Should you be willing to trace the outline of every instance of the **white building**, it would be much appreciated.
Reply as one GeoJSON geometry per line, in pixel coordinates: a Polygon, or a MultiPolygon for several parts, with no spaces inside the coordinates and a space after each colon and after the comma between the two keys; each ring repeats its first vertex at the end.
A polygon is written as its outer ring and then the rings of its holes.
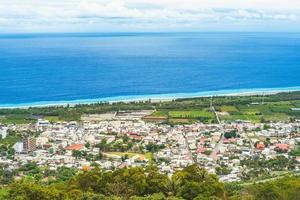
{"type": "Polygon", "coordinates": [[[6,137],[8,133],[8,128],[6,127],[0,127],[0,134],[2,139],[6,138],[6,137]]]}
{"type": "Polygon", "coordinates": [[[23,152],[23,142],[18,142],[16,143],[15,143],[13,147],[16,153],[20,153],[23,152]]]}

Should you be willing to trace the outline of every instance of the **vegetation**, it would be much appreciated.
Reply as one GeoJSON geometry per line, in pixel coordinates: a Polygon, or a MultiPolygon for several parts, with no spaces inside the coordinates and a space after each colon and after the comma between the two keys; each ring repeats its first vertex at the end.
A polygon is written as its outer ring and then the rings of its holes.
{"type": "MultiPolygon", "coordinates": [[[[107,112],[123,110],[142,110],[140,109],[157,110],[151,115],[154,117],[161,117],[171,119],[170,121],[180,119],[178,123],[189,123],[189,120],[199,120],[205,122],[210,122],[215,120],[213,113],[209,111],[211,98],[203,97],[202,98],[180,99],[171,101],[157,102],[145,101],[124,103],[126,102],[109,103],[103,102],[86,105],[86,104],[70,106],[35,107],[31,107],[27,109],[15,108],[17,109],[0,109],[0,123],[11,124],[29,123],[34,121],[41,116],[51,121],[80,121],[82,114],[99,114],[107,112]]],[[[217,111],[229,113],[221,116],[221,119],[229,121],[238,120],[249,120],[255,122],[260,122],[261,120],[270,121],[285,121],[300,118],[300,111],[294,110],[291,108],[299,108],[300,102],[300,92],[291,92],[287,93],[281,93],[273,95],[267,95],[263,97],[259,95],[249,96],[241,96],[213,97],[213,103],[217,111]]]]}
{"type": "Polygon", "coordinates": [[[229,199],[236,200],[291,200],[295,200],[300,199],[300,178],[295,176],[287,176],[282,178],[267,182],[263,182],[249,185],[244,187],[238,184],[232,183],[225,185],[225,189],[231,198],[229,199]]]}
{"type": "Polygon", "coordinates": [[[209,174],[203,169],[193,165],[181,171],[176,171],[171,178],[164,174],[159,173],[157,168],[153,166],[149,166],[145,169],[138,167],[124,168],[113,171],[104,171],[98,168],[89,171],[81,172],[76,175],[72,176],[74,174],[61,168],[59,174],[64,174],[63,178],[56,179],[56,181],[46,182],[41,179],[23,179],[19,181],[14,181],[7,186],[2,188],[0,199],[8,199],[45,200],[49,199],[53,200],[58,199],[104,199],[109,197],[114,199],[119,198],[130,199],[145,197],[152,199],[153,196],[162,198],[169,197],[181,199],[192,199],[197,198],[206,199],[213,197],[216,199],[221,199],[225,196],[223,184],[219,182],[216,176],[209,174]]]}
{"type": "MultiPolygon", "coordinates": [[[[80,171],[70,168],[62,167],[55,171],[44,168],[39,168],[34,163],[30,163],[22,169],[26,176],[20,180],[9,179],[9,173],[3,173],[4,169],[0,170],[2,187],[0,189],[0,200],[98,200],[111,199],[151,200],[168,199],[173,200],[186,199],[190,200],[194,199],[205,200],[209,200],[214,199],[219,200],[223,199],[234,200],[247,200],[251,199],[266,200],[272,199],[277,200],[286,199],[293,200],[299,199],[300,195],[300,178],[296,176],[288,176],[270,181],[251,184],[235,183],[221,183],[215,175],[208,174],[206,170],[195,165],[192,165],[182,170],[177,171],[170,177],[159,172],[155,166],[150,165],[145,168],[137,167],[124,168],[111,171],[104,171],[96,167],[89,171],[80,171]],[[3,177],[7,177],[5,183],[3,177]]],[[[223,168],[219,170],[220,174],[227,174],[229,169],[223,168]]]]}
{"type": "Polygon", "coordinates": [[[232,130],[234,131],[226,132],[224,135],[224,136],[226,139],[239,137],[238,132],[237,134],[237,130],[232,130]]]}
{"type": "Polygon", "coordinates": [[[290,154],[288,155],[292,156],[296,156],[296,157],[300,156],[300,144],[298,143],[296,147],[288,153],[290,154]]]}
{"type": "Polygon", "coordinates": [[[250,159],[241,160],[241,164],[247,171],[243,171],[243,177],[242,177],[244,181],[251,180],[258,180],[267,178],[271,178],[272,176],[271,172],[277,172],[281,171],[281,172],[289,170],[294,170],[296,166],[297,162],[294,158],[289,159],[284,156],[277,156],[277,158],[266,160],[262,158],[250,159]]]}

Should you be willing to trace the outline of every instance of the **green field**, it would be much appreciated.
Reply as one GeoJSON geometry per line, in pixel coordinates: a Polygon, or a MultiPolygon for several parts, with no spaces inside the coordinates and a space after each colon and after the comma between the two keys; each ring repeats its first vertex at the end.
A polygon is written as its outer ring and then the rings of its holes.
{"type": "Polygon", "coordinates": [[[231,114],[228,116],[221,116],[222,121],[223,120],[231,121],[238,120],[245,120],[255,122],[259,122],[263,119],[267,121],[287,121],[289,120],[291,116],[289,116],[297,111],[295,111],[290,110],[295,106],[289,101],[281,101],[277,102],[265,102],[264,104],[252,105],[254,104],[238,105],[234,107],[233,106],[227,107],[229,106],[222,106],[219,108],[223,111],[227,110],[227,112],[231,114]],[[233,109],[236,108],[236,110],[233,109]]]}
{"type": "Polygon", "coordinates": [[[106,152],[106,154],[114,156],[123,156],[127,155],[129,159],[130,158],[131,158],[137,155],[140,156],[144,157],[149,160],[152,160],[153,156],[152,153],[147,153],[143,154],[132,152],[106,152]]]}
{"type": "Polygon", "coordinates": [[[222,112],[228,112],[229,113],[234,112],[238,112],[238,110],[235,106],[231,106],[226,105],[218,107],[217,106],[217,110],[218,110],[222,112]]]}
{"type": "Polygon", "coordinates": [[[287,121],[291,119],[300,119],[300,111],[295,111],[291,108],[300,108],[300,91],[298,92],[292,92],[280,93],[273,95],[265,95],[262,97],[261,95],[245,96],[219,96],[212,99],[207,97],[191,98],[185,98],[169,101],[153,102],[149,101],[129,102],[114,102],[116,103],[101,102],[93,104],[83,104],[71,106],[34,107],[32,107],[25,109],[21,108],[11,109],[0,109],[0,123],[9,124],[26,124],[35,122],[35,116],[41,116],[50,121],[80,121],[82,115],[91,114],[101,114],[109,112],[115,112],[121,110],[156,110],[150,117],[163,119],[170,122],[172,119],[175,124],[177,119],[178,123],[184,123],[193,120],[197,120],[208,123],[214,122],[215,118],[214,114],[209,111],[211,100],[213,100],[213,104],[217,111],[221,112],[220,117],[221,119],[231,121],[240,119],[244,120],[248,120],[256,122],[261,120],[274,121],[287,121]]]}
{"type": "Polygon", "coordinates": [[[214,116],[213,112],[211,112],[203,110],[185,110],[183,111],[169,111],[169,113],[168,113],[171,118],[192,118],[190,119],[197,118],[210,118],[210,119],[214,118],[214,116]]]}
{"type": "Polygon", "coordinates": [[[161,111],[156,111],[151,114],[151,116],[158,117],[168,117],[168,111],[164,111],[160,110],[161,111]]]}
{"type": "Polygon", "coordinates": [[[22,114],[8,114],[10,115],[2,116],[0,118],[0,123],[5,124],[24,124],[33,123],[37,121],[33,119],[30,119],[28,115],[22,114]]]}
{"type": "Polygon", "coordinates": [[[58,122],[63,121],[57,116],[48,116],[44,117],[44,119],[49,121],[52,122],[58,122]]]}

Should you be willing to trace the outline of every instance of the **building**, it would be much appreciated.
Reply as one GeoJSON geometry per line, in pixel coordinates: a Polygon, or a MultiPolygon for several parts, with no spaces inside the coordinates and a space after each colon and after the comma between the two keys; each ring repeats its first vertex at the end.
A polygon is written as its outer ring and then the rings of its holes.
{"type": "Polygon", "coordinates": [[[257,149],[263,151],[265,149],[265,145],[264,142],[258,142],[256,146],[257,149]]]}
{"type": "Polygon", "coordinates": [[[6,137],[8,133],[8,128],[6,127],[0,127],[0,134],[2,139],[6,138],[6,137]]]}
{"type": "Polygon", "coordinates": [[[22,153],[24,149],[23,148],[23,142],[19,142],[15,143],[13,147],[16,153],[22,153]]]}
{"type": "Polygon", "coordinates": [[[70,150],[71,151],[75,150],[80,151],[78,150],[83,150],[84,146],[83,144],[75,144],[68,146],[64,149],[66,150],[70,150]]]}
{"type": "Polygon", "coordinates": [[[289,145],[287,144],[281,143],[277,143],[279,144],[276,144],[275,150],[278,151],[283,152],[287,152],[289,149],[289,145]]]}
{"type": "Polygon", "coordinates": [[[24,152],[31,152],[36,150],[36,139],[33,137],[27,137],[23,139],[23,148],[24,152]]]}

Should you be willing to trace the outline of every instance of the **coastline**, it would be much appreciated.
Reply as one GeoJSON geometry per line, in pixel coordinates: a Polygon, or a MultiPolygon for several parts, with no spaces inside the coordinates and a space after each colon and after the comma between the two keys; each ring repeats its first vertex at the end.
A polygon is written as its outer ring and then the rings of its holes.
{"type": "Polygon", "coordinates": [[[90,104],[102,102],[107,102],[111,103],[120,102],[128,102],[143,101],[151,99],[151,101],[171,101],[175,99],[186,98],[211,97],[209,96],[243,96],[260,95],[264,94],[265,95],[270,95],[279,93],[284,92],[293,92],[300,91],[300,86],[296,86],[294,87],[270,88],[263,88],[243,89],[221,90],[211,91],[207,91],[187,93],[175,93],[161,94],[139,95],[132,95],[124,96],[108,97],[92,99],[86,99],[53,101],[46,101],[25,103],[9,104],[0,104],[0,109],[10,109],[21,108],[25,109],[31,107],[41,107],[62,106],[70,105],[73,106],[79,104],[90,104]]]}

